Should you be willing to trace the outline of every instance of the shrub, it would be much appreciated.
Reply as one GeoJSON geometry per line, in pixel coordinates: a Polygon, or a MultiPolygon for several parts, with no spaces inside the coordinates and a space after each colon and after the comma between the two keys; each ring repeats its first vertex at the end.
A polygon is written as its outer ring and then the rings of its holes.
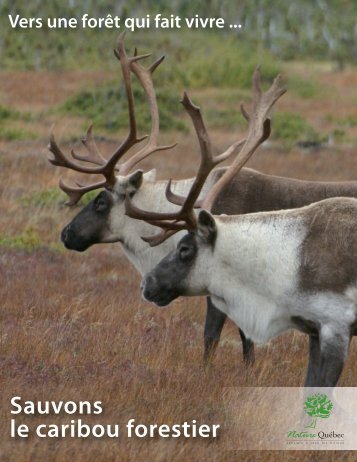
{"type": "Polygon", "coordinates": [[[0,247],[5,247],[5,248],[21,250],[26,252],[30,252],[40,247],[41,245],[41,241],[39,236],[33,228],[29,227],[22,234],[11,236],[0,235],[0,247]]]}
{"type": "Polygon", "coordinates": [[[272,134],[274,138],[281,140],[286,147],[290,147],[298,141],[303,140],[315,141],[322,142],[322,137],[315,130],[300,114],[287,112],[288,113],[278,112],[272,116],[272,134]]]}
{"type": "Polygon", "coordinates": [[[32,116],[31,113],[27,112],[20,112],[11,108],[5,107],[7,106],[0,105],[0,121],[7,120],[21,120],[28,121],[32,120],[32,116]]]}
{"type": "MultiPolygon", "coordinates": [[[[57,187],[55,188],[51,188],[41,191],[36,191],[20,198],[19,203],[27,207],[29,206],[40,207],[58,207],[64,205],[68,198],[66,194],[57,187]]],[[[91,200],[95,198],[99,191],[90,191],[83,196],[79,202],[75,207],[82,207],[88,204],[91,200]]]]}
{"type": "Polygon", "coordinates": [[[28,195],[21,197],[19,200],[20,203],[26,206],[44,207],[55,206],[65,201],[65,196],[63,192],[58,188],[51,188],[46,190],[40,191],[36,191],[28,195]]]}
{"type": "Polygon", "coordinates": [[[5,141],[25,140],[34,139],[36,138],[36,134],[26,129],[9,127],[0,126],[0,139],[7,140],[5,141]]]}
{"type": "MultiPolygon", "coordinates": [[[[124,129],[128,127],[127,103],[124,91],[118,88],[118,83],[110,83],[91,91],[85,90],[70,98],[61,109],[71,114],[84,117],[93,122],[96,127],[104,128],[110,131],[116,131],[119,129],[124,129]]],[[[177,118],[178,114],[181,109],[179,102],[179,98],[174,96],[171,92],[163,89],[157,89],[157,93],[160,115],[160,127],[164,130],[172,129],[185,130],[185,124],[177,118]]],[[[138,126],[145,131],[150,130],[151,119],[145,95],[141,88],[134,84],[133,90],[135,101],[135,111],[138,126]]]]}
{"type": "Polygon", "coordinates": [[[288,84],[287,86],[289,91],[294,92],[298,96],[305,99],[311,99],[320,96],[320,88],[316,82],[303,79],[295,77],[288,78],[288,84]]]}

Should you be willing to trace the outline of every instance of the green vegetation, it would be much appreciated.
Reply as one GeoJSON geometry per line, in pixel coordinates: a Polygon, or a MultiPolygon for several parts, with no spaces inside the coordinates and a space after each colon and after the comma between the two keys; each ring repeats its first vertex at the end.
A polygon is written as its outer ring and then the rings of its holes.
{"type": "Polygon", "coordinates": [[[37,248],[41,247],[41,240],[37,232],[31,227],[28,227],[22,234],[11,236],[6,236],[0,235],[0,247],[4,247],[10,249],[14,249],[21,250],[26,252],[30,252],[37,249],[37,248]]]}
{"type": "MultiPolygon", "coordinates": [[[[276,60],[268,53],[263,50],[254,52],[231,37],[223,41],[217,36],[210,34],[206,37],[201,34],[196,35],[187,32],[187,38],[191,34],[191,40],[179,41],[175,40],[176,35],[155,37],[159,43],[152,43],[152,49],[165,50],[168,56],[167,63],[163,63],[156,72],[154,76],[160,112],[161,126],[163,130],[172,129],[185,130],[187,126],[186,118],[179,101],[185,89],[192,91],[203,88],[228,89],[237,89],[246,90],[251,88],[251,78],[257,63],[261,63],[262,80],[263,86],[268,86],[281,69],[276,60]],[[195,52],[193,55],[191,45],[193,40],[195,44],[195,52]],[[228,46],[230,53],[226,53],[228,46]]],[[[127,126],[127,108],[125,96],[121,82],[116,81],[103,84],[102,86],[84,90],[68,100],[61,109],[70,114],[84,117],[98,127],[114,131],[127,126]]],[[[150,125],[150,117],[145,96],[140,86],[134,81],[133,87],[136,104],[136,112],[139,127],[147,131],[150,125]]],[[[218,126],[225,126],[221,119],[229,119],[228,127],[232,125],[234,118],[228,114],[223,114],[223,118],[215,116],[211,113],[218,122],[218,126]]],[[[140,52],[146,52],[150,47],[147,42],[142,46],[140,36],[137,41],[140,52]]],[[[227,100],[232,104],[232,96],[227,100]]]]}
{"type": "MultiPolygon", "coordinates": [[[[263,87],[268,86],[281,69],[276,60],[266,51],[252,52],[249,47],[245,47],[231,37],[222,42],[216,35],[208,34],[207,38],[202,35],[191,36],[195,43],[195,54],[192,55],[191,40],[179,42],[174,40],[173,36],[167,36],[168,41],[161,44],[152,44],[154,49],[163,50],[167,53],[169,62],[162,64],[156,72],[154,77],[160,112],[160,123],[162,130],[175,129],[185,131],[187,126],[187,118],[179,102],[184,90],[188,89],[192,93],[196,89],[207,88],[221,89],[227,104],[232,105],[232,96],[227,89],[240,89],[240,96],[234,112],[226,108],[216,111],[208,111],[208,121],[213,118],[213,125],[220,127],[226,126],[230,127],[237,122],[237,110],[242,90],[250,90],[252,74],[257,64],[261,64],[262,81],[263,87]],[[225,53],[229,46],[230,54],[225,53]]],[[[127,127],[127,103],[121,82],[116,81],[102,84],[102,86],[84,90],[72,97],[62,106],[61,110],[72,115],[84,117],[98,127],[113,131],[127,127]]],[[[142,130],[147,131],[150,126],[150,117],[145,96],[142,89],[135,80],[133,86],[138,124],[142,130]]],[[[138,39],[139,51],[145,52],[149,48],[147,43],[142,48],[138,39]]]]}
{"type": "Polygon", "coordinates": [[[238,108],[238,103],[235,109],[229,108],[219,109],[221,108],[211,108],[207,111],[203,111],[207,123],[210,127],[228,129],[233,129],[239,126],[246,126],[246,122],[238,108]]]}
{"type": "Polygon", "coordinates": [[[294,93],[301,98],[310,99],[318,97],[321,93],[321,89],[318,83],[310,80],[307,80],[295,77],[292,77],[288,79],[287,89],[294,93]]]}
{"type": "Polygon", "coordinates": [[[191,89],[212,87],[217,88],[228,88],[251,89],[252,74],[258,63],[261,68],[262,86],[270,84],[273,78],[281,71],[281,67],[276,59],[268,52],[262,49],[253,48],[249,45],[232,37],[227,37],[223,40],[215,35],[207,35],[199,34],[191,39],[195,44],[195,51],[193,55],[189,40],[185,41],[186,47],[180,50],[180,59],[173,58],[174,64],[171,61],[169,81],[177,86],[187,86],[191,89]]]}
{"type": "Polygon", "coordinates": [[[339,129],[335,129],[332,131],[332,135],[334,139],[337,143],[341,143],[345,141],[346,141],[346,132],[343,130],[339,129]]]}
{"type": "MultiPolygon", "coordinates": [[[[66,194],[57,187],[55,188],[51,188],[40,191],[36,191],[29,194],[20,198],[19,199],[19,203],[27,207],[32,206],[37,207],[59,207],[64,205],[68,198],[66,194]]],[[[82,207],[88,204],[91,200],[95,198],[99,191],[92,191],[85,194],[80,201],[75,207],[82,207]]]]}
{"type": "Polygon", "coordinates": [[[343,126],[350,127],[356,127],[357,125],[357,118],[351,115],[346,117],[342,119],[340,119],[338,120],[338,124],[343,126]]]}
{"type": "MultiPolygon", "coordinates": [[[[128,123],[127,114],[127,104],[125,94],[119,83],[109,83],[89,90],[85,90],[70,98],[59,110],[72,115],[83,117],[89,122],[93,122],[96,127],[115,132],[119,129],[125,129],[128,123]]],[[[242,90],[234,88],[216,88],[209,96],[209,104],[205,106],[205,101],[204,93],[192,98],[197,104],[202,106],[204,117],[210,127],[219,128],[233,128],[246,123],[240,113],[239,106],[240,102],[249,100],[251,96],[250,87],[251,74],[237,71],[241,79],[242,90]]],[[[176,77],[177,82],[170,78],[172,72],[169,68],[161,77],[157,91],[160,114],[161,130],[186,130],[189,122],[179,102],[176,87],[182,87],[184,78],[188,76],[176,77]]],[[[276,113],[274,116],[273,137],[283,141],[286,146],[291,147],[297,140],[306,139],[314,141],[321,140],[321,136],[306,121],[303,117],[295,113],[276,113]]],[[[137,122],[141,130],[148,131],[150,127],[150,116],[145,96],[142,89],[134,81],[134,95],[136,103],[137,122]]],[[[314,83],[310,83],[303,80],[291,79],[292,89],[302,97],[310,98],[319,94],[320,88],[314,83]]],[[[275,63],[271,63],[267,73],[263,72],[263,88],[267,85],[280,70],[275,63]]],[[[205,66],[210,66],[210,61],[200,63],[201,73],[205,73],[205,66]]],[[[218,86],[225,83],[234,85],[232,79],[226,82],[222,76],[218,86]]],[[[199,89],[202,81],[197,79],[197,75],[193,80],[199,89]]],[[[245,61],[235,67],[245,68],[245,61]]],[[[207,77],[206,85],[211,84],[207,77]]],[[[195,73],[191,71],[190,78],[195,73]]],[[[207,69],[207,74],[211,74],[207,69]]]]}
{"type": "Polygon", "coordinates": [[[22,140],[31,139],[35,139],[36,135],[32,132],[30,130],[17,127],[10,126],[6,126],[6,123],[10,123],[16,121],[22,121],[29,122],[32,118],[31,114],[26,112],[21,112],[5,106],[0,105],[0,139],[8,141],[22,140]]]}
{"type": "Polygon", "coordinates": [[[0,121],[9,120],[7,119],[17,120],[18,118],[19,112],[17,111],[15,111],[7,107],[0,105],[0,121]]]}
{"type": "Polygon", "coordinates": [[[0,121],[4,121],[9,120],[13,121],[18,120],[30,121],[32,118],[31,114],[27,112],[21,112],[5,106],[1,105],[0,106],[0,121]]]}
{"type": "Polygon", "coordinates": [[[91,201],[98,195],[100,191],[99,190],[95,190],[87,193],[82,197],[78,204],[76,204],[76,207],[80,207],[80,208],[86,205],[91,201]]]}
{"type": "Polygon", "coordinates": [[[60,189],[56,187],[57,188],[52,188],[45,190],[40,191],[36,191],[28,195],[22,197],[18,200],[22,205],[29,206],[42,207],[46,207],[57,206],[65,201],[66,196],[60,189]]]}
{"type": "Polygon", "coordinates": [[[16,235],[11,236],[1,235],[0,233],[0,249],[15,250],[22,251],[28,253],[35,251],[41,248],[46,248],[51,250],[57,253],[64,253],[64,246],[60,243],[54,242],[48,243],[44,243],[35,229],[29,226],[23,233],[16,235]]]}
{"type": "MultiPolygon", "coordinates": [[[[95,127],[104,128],[110,131],[116,131],[119,129],[127,127],[128,121],[127,102],[122,89],[119,89],[118,83],[110,83],[97,88],[93,88],[93,91],[85,90],[71,98],[63,105],[62,110],[70,114],[84,117],[94,123],[95,127]]],[[[157,94],[160,111],[160,124],[162,129],[175,129],[182,130],[186,127],[181,121],[177,119],[177,113],[181,109],[177,99],[168,91],[157,89],[157,94]]],[[[135,105],[137,121],[138,125],[145,130],[150,129],[150,116],[145,96],[141,89],[135,84],[134,89],[135,105]]]]}
{"type": "MultiPolygon", "coordinates": [[[[205,120],[210,127],[230,129],[243,123],[238,106],[240,101],[250,99],[251,77],[256,65],[260,63],[263,87],[267,87],[283,67],[281,59],[335,60],[341,68],[349,57],[348,63],[353,65],[353,21],[356,5],[346,0],[335,0],[319,3],[302,0],[298,5],[290,2],[261,0],[242,0],[239,4],[226,0],[178,0],[174,3],[138,1],[130,0],[114,4],[106,0],[101,0],[86,6],[76,0],[69,2],[54,1],[49,3],[31,1],[25,4],[19,1],[4,0],[0,7],[4,24],[0,29],[0,54],[2,69],[71,70],[115,70],[120,76],[120,67],[112,52],[119,30],[96,29],[48,30],[46,26],[40,29],[12,30],[6,16],[19,14],[24,17],[81,17],[84,12],[97,18],[110,14],[119,16],[123,19],[130,16],[140,17],[149,13],[176,14],[182,17],[189,17],[196,13],[205,17],[223,17],[227,24],[238,22],[244,26],[238,32],[226,28],[222,30],[189,30],[185,28],[178,30],[141,30],[127,34],[126,44],[129,54],[136,44],[139,54],[154,50],[153,55],[144,62],[150,63],[164,52],[167,60],[157,70],[154,77],[158,98],[162,130],[186,130],[190,123],[179,102],[184,90],[188,90],[203,108],[205,120]],[[201,90],[213,89],[208,98],[215,106],[201,99],[201,90]],[[237,90],[240,92],[239,99],[229,93],[237,90]],[[335,13],[343,9],[344,15],[335,13]]],[[[53,108],[67,115],[83,117],[87,123],[93,123],[97,129],[116,132],[127,127],[127,106],[122,84],[119,79],[94,87],[87,87],[69,99],[59,108],[53,108]]],[[[306,138],[316,140],[321,138],[312,127],[296,114],[275,115],[273,136],[289,146],[299,139],[306,138]]],[[[307,80],[294,75],[288,75],[287,88],[301,98],[321,98],[324,91],[315,80],[307,80]]],[[[145,97],[141,88],[134,82],[134,90],[138,125],[141,132],[148,132],[150,125],[150,117],[145,97]]],[[[3,124],[0,130],[0,138],[7,140],[31,139],[36,136],[25,128],[8,128],[3,124]]],[[[32,115],[0,106],[0,121],[33,121],[32,115]]],[[[355,127],[356,119],[350,116],[347,120],[336,121],[336,127],[355,127]]]]}
{"type": "Polygon", "coordinates": [[[0,126],[0,139],[8,141],[27,140],[36,138],[36,134],[27,129],[17,128],[12,127],[0,126]]]}
{"type": "Polygon", "coordinates": [[[298,113],[286,112],[276,112],[272,118],[272,132],[273,138],[281,140],[283,142],[284,146],[288,148],[293,146],[297,141],[302,140],[316,141],[320,142],[324,140],[307,121],[298,113]]]}

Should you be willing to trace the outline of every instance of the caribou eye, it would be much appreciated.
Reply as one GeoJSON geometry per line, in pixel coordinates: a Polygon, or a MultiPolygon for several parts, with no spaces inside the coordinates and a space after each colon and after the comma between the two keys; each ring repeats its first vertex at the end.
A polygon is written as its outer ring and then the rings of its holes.
{"type": "Polygon", "coordinates": [[[179,257],[181,260],[185,260],[189,259],[192,255],[192,248],[186,245],[181,245],[179,249],[179,257]]]}

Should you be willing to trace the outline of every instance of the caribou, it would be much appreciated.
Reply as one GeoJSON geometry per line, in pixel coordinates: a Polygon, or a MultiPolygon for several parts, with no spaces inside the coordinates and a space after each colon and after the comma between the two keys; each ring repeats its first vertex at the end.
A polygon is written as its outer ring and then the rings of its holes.
{"type": "MultiPolygon", "coordinates": [[[[69,186],[60,179],[60,187],[69,197],[68,205],[75,205],[86,192],[100,188],[104,189],[89,204],[82,209],[62,231],[61,237],[66,248],[81,252],[95,244],[120,242],[126,255],[142,276],[149,271],[171,250],[175,249],[180,235],[174,235],[158,247],[152,247],[141,239],[141,236],[153,234],[155,228],[146,222],[133,219],[125,214],[124,199],[126,195],[132,196],[134,202],[138,207],[169,212],[175,211],[178,206],[167,201],[164,196],[166,181],[156,181],[156,171],[152,170],[145,173],[141,170],[131,171],[140,161],[156,151],[169,149],[174,146],[158,146],[159,126],[159,112],[152,77],[153,73],[163,60],[163,56],[146,70],[137,62],[149,55],[128,57],[124,45],[124,34],[119,37],[115,53],[121,64],[125,90],[128,100],[129,122],[130,129],[128,138],[106,159],[101,154],[94,140],[91,126],[82,142],[87,151],[86,156],[80,155],[73,151],[67,156],[59,147],[52,133],[49,148],[52,155],[49,160],[54,165],[86,174],[102,174],[106,180],[94,185],[74,187],[69,186]],[[149,104],[152,123],[151,132],[146,145],[140,149],[128,160],[117,165],[130,147],[137,144],[134,100],[132,93],[131,73],[139,80],[146,94],[149,104]]],[[[327,197],[342,196],[357,197],[357,182],[322,182],[306,181],[269,175],[244,167],[227,184],[218,195],[213,204],[211,211],[215,214],[239,215],[250,213],[300,207],[327,197]]],[[[210,297],[207,297],[207,308],[204,332],[204,359],[205,365],[212,358],[218,344],[227,315],[215,306],[210,297]]],[[[200,194],[201,199],[226,172],[227,167],[220,167],[211,171],[200,194]]],[[[243,346],[243,357],[246,364],[254,363],[254,343],[239,329],[243,346]]],[[[186,195],[193,183],[193,178],[171,182],[171,187],[176,194],[186,195]]],[[[227,157],[235,153],[242,143],[238,141],[227,149],[227,157]]]]}
{"type": "MultiPolygon", "coordinates": [[[[246,335],[255,342],[265,342],[285,331],[293,328],[310,335],[309,361],[305,385],[311,387],[332,387],[336,385],[341,374],[352,336],[357,334],[357,200],[353,198],[330,198],[296,209],[227,216],[214,216],[210,212],[218,194],[241,169],[263,141],[270,135],[271,123],[268,115],[273,104],[284,92],[279,75],[267,92],[262,92],[259,82],[259,74],[256,70],[254,78],[254,92],[252,112],[245,117],[249,120],[247,138],[236,158],[220,179],[212,187],[201,201],[197,199],[215,162],[207,132],[196,130],[201,141],[201,162],[195,180],[186,197],[178,197],[172,192],[169,180],[166,190],[166,199],[182,205],[175,213],[163,213],[139,209],[128,195],[125,200],[127,214],[133,218],[146,221],[162,228],[161,232],[144,238],[152,247],[164,243],[168,237],[179,231],[188,230],[188,234],[181,238],[176,249],[172,251],[152,270],[143,278],[141,286],[143,297],[159,306],[165,306],[180,296],[209,295],[216,306],[242,328],[246,335]],[[194,209],[197,205],[200,209],[198,216],[194,209]]],[[[191,104],[195,125],[200,127],[202,118],[199,109],[191,104]]]]}

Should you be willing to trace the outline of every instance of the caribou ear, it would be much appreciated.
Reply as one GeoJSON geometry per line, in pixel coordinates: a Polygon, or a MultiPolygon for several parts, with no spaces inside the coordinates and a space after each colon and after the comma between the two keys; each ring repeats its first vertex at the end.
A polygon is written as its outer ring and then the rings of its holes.
{"type": "Polygon", "coordinates": [[[197,230],[198,236],[210,245],[214,245],[217,235],[217,228],[215,220],[213,216],[209,212],[202,210],[198,216],[198,226],[197,230]]]}
{"type": "Polygon", "coordinates": [[[155,168],[151,170],[145,173],[144,172],[143,178],[144,176],[145,181],[150,182],[152,182],[151,183],[156,181],[157,171],[155,168]]]}
{"type": "Polygon", "coordinates": [[[142,184],[143,180],[143,176],[144,174],[143,170],[137,170],[129,176],[128,181],[128,183],[127,183],[130,190],[130,192],[134,192],[138,190],[142,184]]]}

